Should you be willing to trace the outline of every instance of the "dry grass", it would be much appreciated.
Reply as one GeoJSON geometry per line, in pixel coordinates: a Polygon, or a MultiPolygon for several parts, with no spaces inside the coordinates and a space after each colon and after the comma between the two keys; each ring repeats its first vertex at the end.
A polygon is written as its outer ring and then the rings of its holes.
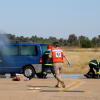
{"type": "Polygon", "coordinates": [[[94,59],[96,59],[100,60],[100,54],[99,50],[100,52],[99,48],[95,49],[97,48],[92,49],[94,48],[90,49],[76,48],[75,49],[73,48],[71,49],[70,47],[70,49],[66,47],[66,48],[61,47],[59,48],[63,49],[67,56],[70,61],[71,65],[72,66],[68,67],[68,63],[64,58],[63,72],[63,73],[74,74],[84,74],[88,72],[89,68],[88,64],[89,62],[90,61],[94,59]]]}

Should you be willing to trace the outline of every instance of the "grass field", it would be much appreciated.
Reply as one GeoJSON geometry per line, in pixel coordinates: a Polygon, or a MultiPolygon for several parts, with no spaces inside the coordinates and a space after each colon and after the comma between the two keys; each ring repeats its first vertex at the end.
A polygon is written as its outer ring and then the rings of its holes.
{"type": "Polygon", "coordinates": [[[70,61],[71,65],[69,68],[68,63],[64,58],[63,73],[74,74],[84,74],[88,72],[89,70],[89,64],[88,66],[89,61],[94,60],[92,59],[96,59],[100,61],[100,48],[86,48],[88,49],[84,48],[72,47],[61,47],[59,48],[63,49],[67,56],[70,61]]]}

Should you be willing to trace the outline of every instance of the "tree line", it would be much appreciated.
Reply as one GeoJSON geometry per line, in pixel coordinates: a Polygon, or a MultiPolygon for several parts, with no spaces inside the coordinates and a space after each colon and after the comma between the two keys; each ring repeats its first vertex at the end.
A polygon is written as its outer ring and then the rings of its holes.
{"type": "Polygon", "coordinates": [[[55,42],[59,42],[60,46],[79,46],[84,48],[99,47],[100,47],[100,35],[97,37],[93,37],[92,40],[89,40],[89,38],[84,36],[80,36],[78,37],[74,34],[69,35],[69,38],[68,39],[64,39],[62,38],[58,39],[55,37],[49,36],[49,38],[37,37],[36,35],[31,37],[32,38],[21,36],[20,37],[10,34],[5,34],[7,33],[3,34],[0,34],[0,42],[4,41],[2,42],[6,43],[10,42],[11,43],[25,43],[23,42],[28,43],[45,43],[49,44],[54,45],[55,42]]]}

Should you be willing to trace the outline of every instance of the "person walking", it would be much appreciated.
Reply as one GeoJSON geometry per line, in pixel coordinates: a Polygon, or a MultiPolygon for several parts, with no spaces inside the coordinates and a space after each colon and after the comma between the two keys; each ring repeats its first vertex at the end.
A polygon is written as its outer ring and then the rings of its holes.
{"type": "Polygon", "coordinates": [[[52,65],[52,58],[48,61],[50,62],[47,62],[48,58],[48,56],[52,48],[52,46],[50,45],[47,46],[47,51],[44,52],[43,59],[44,66],[43,73],[43,78],[46,78],[47,74],[47,71],[50,69],[54,77],[55,77],[55,74],[54,69],[52,65]]]}
{"type": "Polygon", "coordinates": [[[65,88],[65,86],[64,81],[61,80],[61,76],[63,64],[63,56],[68,62],[68,66],[70,66],[70,62],[67,56],[63,51],[63,50],[59,48],[59,43],[57,42],[55,42],[55,48],[53,49],[52,50],[49,55],[48,61],[48,63],[51,57],[52,59],[52,61],[54,69],[56,76],[57,81],[58,81],[56,86],[54,87],[60,87],[60,83],[61,83],[63,88],[65,88]]]}
{"type": "Polygon", "coordinates": [[[100,62],[98,60],[94,59],[95,60],[91,60],[89,63],[89,65],[90,69],[88,73],[83,76],[86,76],[88,78],[99,78],[100,74],[100,62]],[[96,75],[95,73],[93,69],[93,67],[96,71],[96,75]]]}

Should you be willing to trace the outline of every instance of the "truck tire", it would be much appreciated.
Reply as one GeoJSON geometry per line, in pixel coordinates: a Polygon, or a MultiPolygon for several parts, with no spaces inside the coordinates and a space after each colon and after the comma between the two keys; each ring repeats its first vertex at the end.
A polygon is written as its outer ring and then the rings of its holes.
{"type": "Polygon", "coordinates": [[[35,75],[35,71],[33,67],[31,66],[26,66],[23,71],[24,76],[28,78],[33,78],[35,75]]]}

